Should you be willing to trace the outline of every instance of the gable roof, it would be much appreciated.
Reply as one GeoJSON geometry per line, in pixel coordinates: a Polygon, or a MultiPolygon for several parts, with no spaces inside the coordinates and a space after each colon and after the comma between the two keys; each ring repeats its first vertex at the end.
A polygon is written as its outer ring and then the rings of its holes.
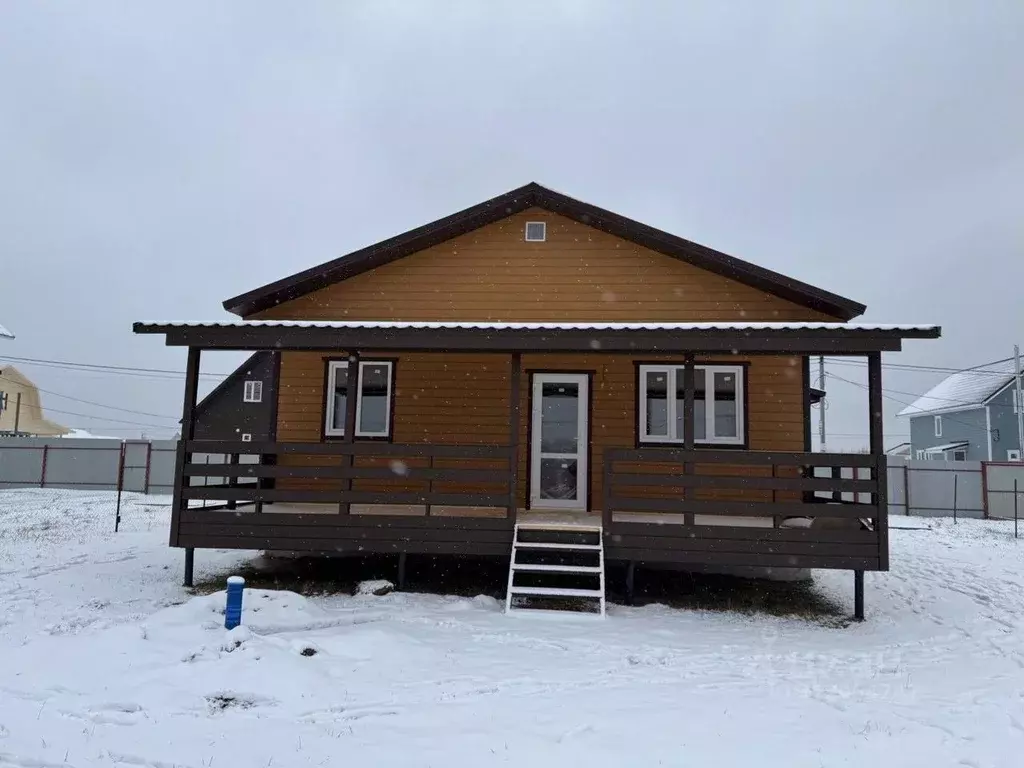
{"type": "Polygon", "coordinates": [[[912,416],[943,411],[965,410],[983,405],[1013,380],[1015,368],[1014,361],[1010,359],[957,372],[947,377],[898,413],[898,416],[912,416]]]}
{"type": "Polygon", "coordinates": [[[262,350],[254,353],[225,378],[200,401],[196,404],[195,411],[197,415],[206,410],[211,404],[216,402],[217,398],[235,382],[239,379],[248,375],[250,371],[272,358],[277,352],[268,350],[262,350]]]}
{"type": "Polygon", "coordinates": [[[247,316],[355,276],[533,207],[539,207],[658,252],[845,321],[862,314],[867,308],[862,304],[649,226],[615,213],[572,198],[532,182],[526,185],[451,215],[227,300],[223,307],[237,315],[247,316]]]}
{"type": "Polygon", "coordinates": [[[12,333],[2,325],[0,325],[0,338],[14,338],[14,334],[12,333]]]}

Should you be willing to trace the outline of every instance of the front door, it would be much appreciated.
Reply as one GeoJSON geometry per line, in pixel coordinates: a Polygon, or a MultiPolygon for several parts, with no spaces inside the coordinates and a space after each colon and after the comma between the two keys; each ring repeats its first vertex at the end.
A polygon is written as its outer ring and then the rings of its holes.
{"type": "Polygon", "coordinates": [[[536,509],[560,509],[587,510],[588,466],[588,428],[589,378],[587,374],[567,373],[534,373],[532,383],[530,507],[536,509]]]}

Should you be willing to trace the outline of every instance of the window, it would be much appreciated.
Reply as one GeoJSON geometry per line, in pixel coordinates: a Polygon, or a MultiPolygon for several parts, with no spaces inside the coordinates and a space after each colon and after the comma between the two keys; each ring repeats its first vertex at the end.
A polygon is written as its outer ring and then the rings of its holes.
{"type": "Polygon", "coordinates": [[[952,460],[957,461],[967,461],[967,451],[964,449],[959,449],[952,452],[952,460]]]}
{"type": "Polygon", "coordinates": [[[262,386],[263,382],[259,380],[245,380],[244,387],[243,401],[247,403],[258,403],[262,401],[262,386]]]}
{"type": "MultiPolygon", "coordinates": [[[[390,437],[393,362],[388,361],[359,361],[359,395],[356,402],[356,426],[355,437],[390,437]]],[[[325,436],[336,437],[344,435],[348,390],[348,361],[330,361],[328,372],[325,436]]]]}
{"type": "Polygon", "coordinates": [[[542,242],[546,240],[546,222],[526,222],[525,229],[525,240],[528,242],[542,242]]]}
{"type": "MultiPolygon", "coordinates": [[[[694,442],[704,444],[743,444],[743,366],[712,366],[696,365],[694,369],[694,442]]],[[[683,366],[640,365],[640,402],[639,427],[642,442],[658,442],[679,443],[684,441],[684,381],[683,366]]]]}
{"type": "Polygon", "coordinates": [[[1021,452],[1018,450],[1014,450],[1010,449],[1012,450],[1007,450],[1007,461],[1017,462],[1021,461],[1021,452]]]}
{"type": "Polygon", "coordinates": [[[937,415],[938,416],[934,416],[934,433],[935,437],[942,437],[942,417],[937,415]]]}
{"type": "Polygon", "coordinates": [[[1019,394],[1015,387],[1012,391],[1013,413],[1016,414],[1018,413],[1020,405],[1020,399],[1019,394]]]}

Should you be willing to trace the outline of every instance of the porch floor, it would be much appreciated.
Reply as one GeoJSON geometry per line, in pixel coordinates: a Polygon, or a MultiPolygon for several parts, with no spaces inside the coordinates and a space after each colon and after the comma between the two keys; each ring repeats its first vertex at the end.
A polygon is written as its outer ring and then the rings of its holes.
{"type": "MultiPolygon", "coordinates": [[[[528,524],[548,524],[562,526],[598,526],[602,524],[602,512],[598,510],[583,512],[567,510],[543,510],[519,508],[517,512],[517,522],[528,524]]],[[[768,516],[744,516],[695,514],[694,525],[773,528],[773,518],[768,516]]],[[[425,505],[353,504],[349,513],[355,515],[378,516],[427,516],[425,505]]],[[[504,518],[507,511],[502,507],[432,506],[429,514],[433,517],[504,518]]],[[[276,502],[264,507],[265,511],[277,514],[338,514],[337,504],[276,502]]],[[[615,512],[614,517],[615,522],[681,525],[686,522],[683,514],[615,512]]],[[[785,521],[784,527],[801,527],[801,517],[785,521]]],[[[203,509],[197,505],[194,509],[203,509]]]]}

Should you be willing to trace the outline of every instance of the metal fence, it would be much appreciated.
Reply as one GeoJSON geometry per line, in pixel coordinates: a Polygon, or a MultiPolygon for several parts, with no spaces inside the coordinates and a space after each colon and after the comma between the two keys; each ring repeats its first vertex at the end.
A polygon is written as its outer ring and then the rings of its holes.
{"type": "Polygon", "coordinates": [[[0,488],[48,487],[87,490],[123,490],[157,494],[172,493],[177,441],[122,441],[114,439],[84,439],[0,437],[0,488]]]}

